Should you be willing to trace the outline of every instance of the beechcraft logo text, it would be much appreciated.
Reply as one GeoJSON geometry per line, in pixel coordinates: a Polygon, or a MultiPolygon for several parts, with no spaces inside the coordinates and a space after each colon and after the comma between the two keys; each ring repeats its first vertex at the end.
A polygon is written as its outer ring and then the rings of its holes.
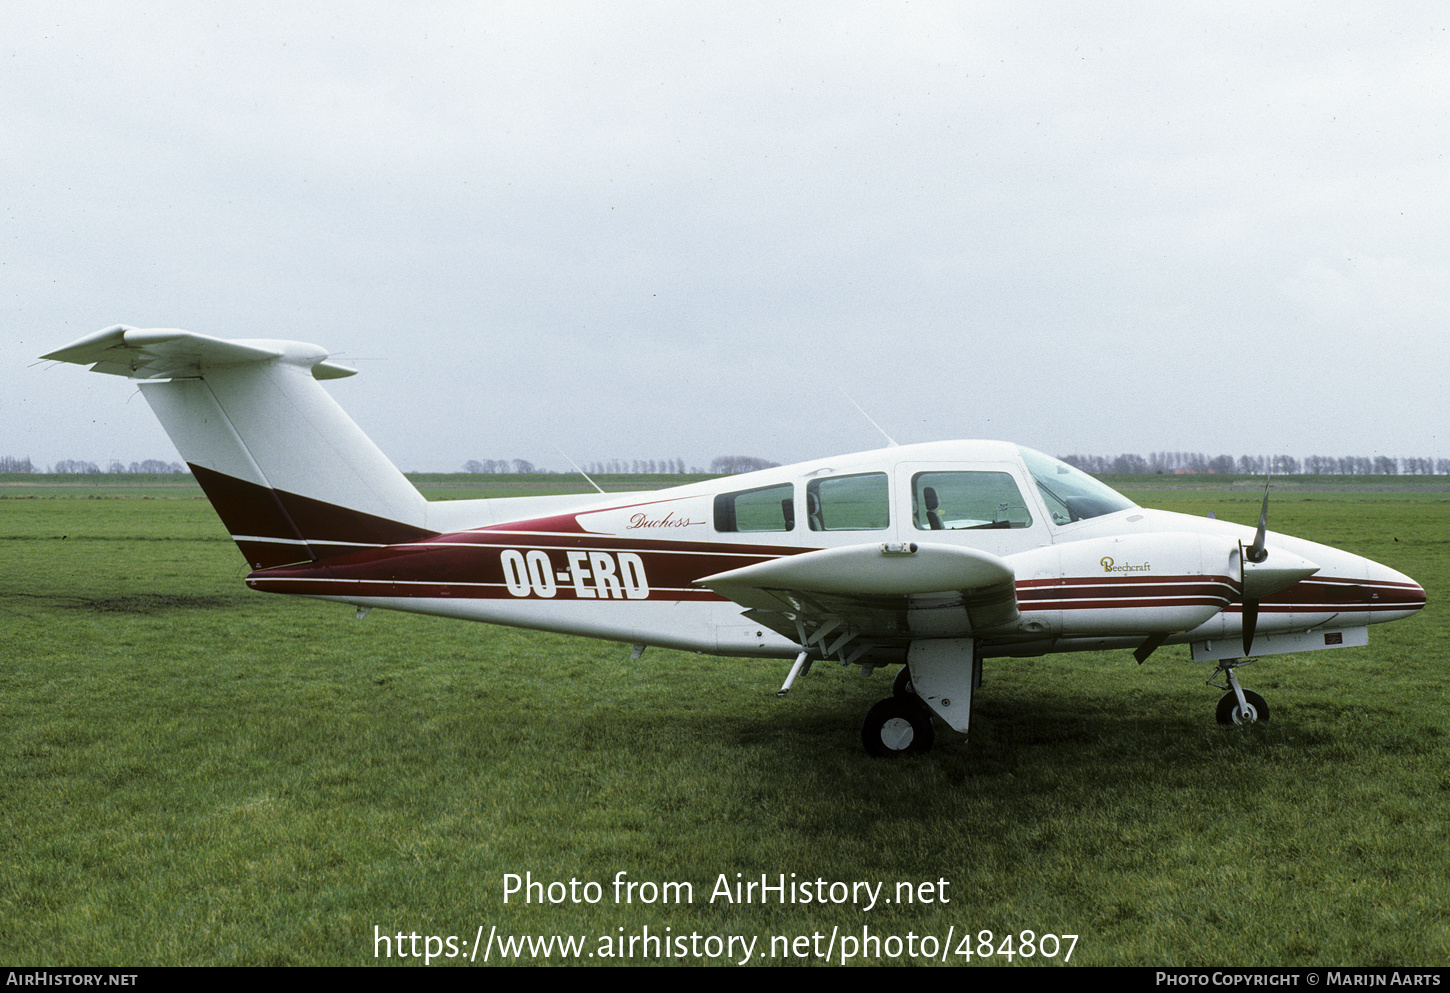
{"type": "Polygon", "coordinates": [[[1146,572],[1151,570],[1150,564],[1146,562],[1135,565],[1128,564],[1122,565],[1116,565],[1113,558],[1105,556],[1099,561],[1106,573],[1123,572],[1146,572]]]}

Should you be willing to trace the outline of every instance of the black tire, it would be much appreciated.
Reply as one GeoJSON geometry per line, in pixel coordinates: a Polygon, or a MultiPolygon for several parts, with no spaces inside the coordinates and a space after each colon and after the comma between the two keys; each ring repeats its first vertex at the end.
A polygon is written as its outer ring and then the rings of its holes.
{"type": "Polygon", "coordinates": [[[909,665],[903,665],[894,678],[892,688],[893,696],[900,698],[916,698],[916,694],[912,685],[909,665]]]}
{"type": "Polygon", "coordinates": [[[1244,691],[1245,702],[1252,712],[1247,715],[1241,713],[1235,692],[1230,691],[1221,698],[1217,706],[1217,723],[1224,725],[1240,725],[1269,720],[1269,709],[1263,697],[1253,691],[1244,691]]]}
{"type": "Polygon", "coordinates": [[[934,742],[934,729],[930,714],[925,705],[914,698],[893,696],[880,701],[869,710],[862,724],[862,741],[868,753],[875,757],[886,758],[911,753],[919,754],[930,750],[934,742]]]}

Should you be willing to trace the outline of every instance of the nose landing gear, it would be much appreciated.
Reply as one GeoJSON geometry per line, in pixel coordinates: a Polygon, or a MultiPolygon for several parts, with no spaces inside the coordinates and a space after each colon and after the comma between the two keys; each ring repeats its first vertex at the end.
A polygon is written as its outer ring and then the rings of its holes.
{"type": "Polygon", "coordinates": [[[1216,710],[1217,723],[1225,725],[1244,725],[1269,720],[1269,709],[1263,697],[1252,691],[1243,690],[1234,673],[1235,668],[1253,663],[1256,659],[1230,659],[1221,660],[1205,684],[1227,691],[1218,704],[1216,710]],[[1227,686],[1214,681],[1221,672],[1225,675],[1227,686]]]}

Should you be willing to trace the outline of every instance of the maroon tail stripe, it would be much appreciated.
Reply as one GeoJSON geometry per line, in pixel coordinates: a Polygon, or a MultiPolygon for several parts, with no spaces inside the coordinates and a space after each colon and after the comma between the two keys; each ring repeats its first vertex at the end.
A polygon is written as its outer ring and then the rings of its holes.
{"type": "Polygon", "coordinates": [[[300,541],[304,538],[297,530],[277,494],[274,490],[193,464],[188,462],[189,468],[231,535],[245,535],[300,541]]]}
{"type": "Polygon", "coordinates": [[[255,569],[323,559],[352,549],[345,546],[360,544],[392,544],[421,540],[435,536],[436,532],[291,493],[276,490],[189,463],[192,472],[229,532],[235,536],[278,540],[274,541],[238,541],[239,547],[255,569]],[[341,543],[342,549],[328,546],[341,543]]]}

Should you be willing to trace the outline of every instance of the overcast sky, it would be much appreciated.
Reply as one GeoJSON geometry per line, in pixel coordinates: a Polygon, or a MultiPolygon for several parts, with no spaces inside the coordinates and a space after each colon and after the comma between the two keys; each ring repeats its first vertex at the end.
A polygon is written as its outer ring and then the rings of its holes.
{"type": "Polygon", "coordinates": [[[1171,451],[1447,457],[1450,287],[1450,8],[1441,3],[374,3],[6,3],[0,14],[0,175],[3,179],[1,455],[105,462],[178,457],[131,382],[35,358],[112,323],[315,342],[362,372],[327,388],[404,470],[455,471],[468,459],[519,458],[565,470],[555,444],[577,461],[681,458],[691,466],[737,452],[787,463],[882,445],[847,393],[899,442],[1002,437],[1058,454],[1171,451]]]}

